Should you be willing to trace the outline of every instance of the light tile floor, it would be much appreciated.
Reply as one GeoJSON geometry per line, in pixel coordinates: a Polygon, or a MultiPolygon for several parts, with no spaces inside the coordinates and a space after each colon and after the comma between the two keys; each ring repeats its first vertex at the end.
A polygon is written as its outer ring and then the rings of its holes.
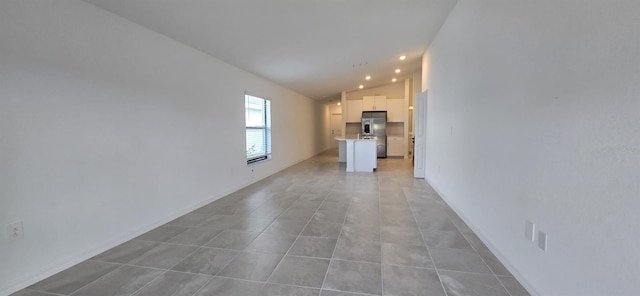
{"type": "Polygon", "coordinates": [[[14,294],[19,296],[72,295],[152,295],[243,296],[294,295],[337,296],[368,295],[467,295],[518,296],[529,295],[479,239],[424,180],[413,179],[410,159],[380,159],[376,173],[344,173],[344,166],[337,163],[337,151],[331,150],[289,168],[255,184],[227,196],[14,294]]]}

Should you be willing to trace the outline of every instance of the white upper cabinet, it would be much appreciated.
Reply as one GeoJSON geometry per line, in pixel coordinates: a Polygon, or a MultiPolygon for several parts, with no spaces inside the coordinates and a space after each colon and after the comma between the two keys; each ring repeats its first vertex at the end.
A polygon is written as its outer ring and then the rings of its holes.
{"type": "Polygon", "coordinates": [[[361,100],[347,100],[347,108],[346,112],[347,116],[346,118],[346,122],[361,122],[361,118],[363,109],[363,101],[361,100]]]}
{"type": "Polygon", "coordinates": [[[388,122],[404,122],[404,99],[388,99],[386,100],[387,114],[388,122]]]}
{"type": "Polygon", "coordinates": [[[387,100],[386,96],[363,96],[362,104],[363,106],[363,111],[386,111],[387,109],[387,100]]]}

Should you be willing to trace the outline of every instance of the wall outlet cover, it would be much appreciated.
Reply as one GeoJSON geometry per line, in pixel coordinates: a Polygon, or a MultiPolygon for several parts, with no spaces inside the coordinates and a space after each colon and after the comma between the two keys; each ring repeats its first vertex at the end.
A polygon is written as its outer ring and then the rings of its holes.
{"type": "Polygon", "coordinates": [[[546,252],[547,251],[548,241],[548,236],[545,232],[541,231],[539,231],[538,234],[538,247],[542,250],[546,252]]]}
{"type": "Polygon", "coordinates": [[[7,238],[12,241],[22,240],[24,238],[23,223],[24,222],[20,221],[7,225],[7,238]]]}
{"type": "Polygon", "coordinates": [[[525,223],[525,238],[530,241],[533,242],[534,242],[535,238],[534,233],[535,235],[535,224],[532,222],[528,220],[526,220],[525,223]]]}

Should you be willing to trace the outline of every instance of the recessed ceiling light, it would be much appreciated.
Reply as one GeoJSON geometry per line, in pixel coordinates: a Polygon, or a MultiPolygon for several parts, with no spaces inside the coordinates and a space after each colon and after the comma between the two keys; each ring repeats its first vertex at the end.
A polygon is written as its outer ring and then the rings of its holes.
{"type": "Polygon", "coordinates": [[[399,73],[402,71],[400,69],[396,69],[395,72],[395,73],[399,73]]]}
{"type": "Polygon", "coordinates": [[[341,102],[337,102],[337,105],[340,106],[341,104],[341,102]]]}
{"type": "Polygon", "coordinates": [[[359,89],[363,89],[364,87],[364,85],[359,85],[359,89]]]}
{"type": "Polygon", "coordinates": [[[370,80],[371,78],[371,76],[366,76],[365,78],[366,80],[370,80]]]}
{"type": "Polygon", "coordinates": [[[404,56],[403,54],[401,57],[400,55],[400,60],[405,60],[406,58],[405,54],[404,56]]]}
{"type": "Polygon", "coordinates": [[[393,77],[392,82],[396,82],[397,80],[398,79],[394,78],[393,77]]]}

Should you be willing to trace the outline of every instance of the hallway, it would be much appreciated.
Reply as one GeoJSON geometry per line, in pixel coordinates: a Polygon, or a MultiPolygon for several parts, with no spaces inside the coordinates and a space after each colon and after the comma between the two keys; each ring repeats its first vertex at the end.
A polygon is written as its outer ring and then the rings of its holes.
{"type": "Polygon", "coordinates": [[[223,198],[14,294],[22,296],[67,295],[243,295],[306,295],[339,296],[366,295],[468,295],[519,296],[528,294],[475,235],[424,180],[414,179],[410,159],[380,159],[376,173],[346,173],[337,161],[337,151],[331,150],[298,164],[223,198]]]}

